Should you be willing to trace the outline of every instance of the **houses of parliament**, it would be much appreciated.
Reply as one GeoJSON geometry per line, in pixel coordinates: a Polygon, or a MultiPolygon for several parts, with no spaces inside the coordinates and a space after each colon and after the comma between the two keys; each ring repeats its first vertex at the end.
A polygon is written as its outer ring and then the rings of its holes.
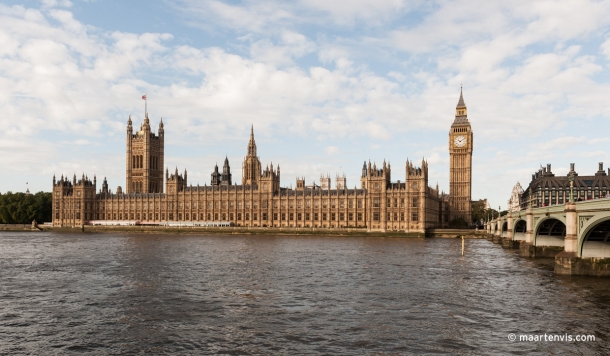
{"type": "Polygon", "coordinates": [[[365,228],[369,231],[389,231],[424,232],[426,228],[446,227],[452,219],[461,219],[471,223],[471,190],[473,135],[467,116],[467,109],[461,92],[449,134],[450,176],[450,194],[441,193],[438,187],[429,187],[428,164],[425,159],[418,164],[407,159],[401,170],[405,180],[392,181],[392,166],[388,163],[364,163],[358,188],[348,189],[345,176],[337,176],[332,189],[330,176],[322,176],[318,184],[306,185],[304,178],[297,178],[294,189],[280,186],[280,166],[267,165],[263,168],[259,157],[252,126],[243,163],[240,185],[233,181],[228,159],[224,160],[222,171],[216,165],[211,175],[210,184],[189,184],[186,168],[183,172],[164,170],[164,125],[161,119],[156,134],[152,130],[147,113],[139,130],[134,132],[131,116],[127,121],[126,136],[126,180],[124,189],[120,186],[112,193],[105,177],[98,191],[96,176],[92,180],[83,174],[81,178],[53,177],[53,226],[118,225],[221,226],[309,228],[365,228]]]}

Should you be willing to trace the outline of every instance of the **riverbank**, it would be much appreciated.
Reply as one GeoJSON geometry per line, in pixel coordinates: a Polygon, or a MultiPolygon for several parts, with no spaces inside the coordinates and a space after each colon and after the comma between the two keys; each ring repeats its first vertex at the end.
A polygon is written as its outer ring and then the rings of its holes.
{"type": "MultiPolygon", "coordinates": [[[[481,231],[454,229],[431,229],[425,232],[388,231],[384,232],[378,231],[369,232],[365,229],[352,228],[340,229],[296,228],[216,227],[177,227],[155,226],[96,226],[86,225],[82,227],[56,227],[39,225],[41,231],[65,232],[111,233],[121,232],[155,234],[188,234],[243,235],[284,235],[327,236],[393,237],[416,238],[432,237],[443,238],[459,238],[463,236],[467,238],[484,238],[485,234],[481,231]]],[[[11,225],[0,225],[0,231],[33,231],[30,225],[13,224],[11,225]]]]}

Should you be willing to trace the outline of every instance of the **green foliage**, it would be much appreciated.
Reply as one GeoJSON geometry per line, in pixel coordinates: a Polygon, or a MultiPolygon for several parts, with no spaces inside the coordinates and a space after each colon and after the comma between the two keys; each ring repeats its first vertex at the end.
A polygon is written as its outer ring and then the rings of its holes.
{"type": "Polygon", "coordinates": [[[52,221],[52,194],[48,192],[39,192],[35,194],[27,195],[24,193],[16,193],[8,192],[4,194],[0,194],[0,224],[30,224],[34,219],[40,223],[52,221]]]}
{"type": "Polygon", "coordinates": [[[478,224],[481,220],[481,219],[485,220],[486,216],[485,206],[486,204],[486,200],[480,200],[476,201],[473,201],[471,205],[472,213],[472,220],[473,222],[478,224]]]}
{"type": "Polygon", "coordinates": [[[506,210],[499,213],[497,209],[485,209],[486,203],[486,199],[482,199],[477,201],[473,201],[471,206],[472,208],[472,219],[473,223],[480,223],[481,219],[483,219],[483,222],[491,220],[497,218],[499,214],[502,216],[506,215],[508,213],[506,210]]]}
{"type": "Polygon", "coordinates": [[[468,228],[469,226],[467,222],[462,218],[460,217],[461,218],[456,218],[450,221],[449,223],[449,227],[452,228],[468,228]]]}

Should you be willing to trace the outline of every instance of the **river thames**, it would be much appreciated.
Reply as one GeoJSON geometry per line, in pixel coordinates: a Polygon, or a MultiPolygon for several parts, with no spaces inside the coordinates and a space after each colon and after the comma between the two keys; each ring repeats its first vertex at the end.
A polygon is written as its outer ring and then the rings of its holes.
{"type": "Polygon", "coordinates": [[[553,260],[527,260],[486,240],[466,240],[466,255],[461,257],[461,241],[456,239],[254,236],[220,236],[19,232],[1,232],[0,237],[0,355],[94,354],[99,355],[164,354],[318,354],[341,355],[370,354],[393,355],[446,353],[467,355],[494,354],[608,354],[610,335],[610,279],[585,277],[561,277],[553,274],[553,260]],[[595,342],[509,341],[508,335],[595,335],[595,342]]]}

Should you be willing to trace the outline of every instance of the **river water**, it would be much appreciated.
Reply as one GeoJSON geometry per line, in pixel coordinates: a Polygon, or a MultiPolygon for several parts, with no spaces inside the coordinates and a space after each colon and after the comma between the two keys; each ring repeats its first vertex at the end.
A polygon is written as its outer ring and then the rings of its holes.
{"type": "Polygon", "coordinates": [[[1,232],[0,237],[0,355],[36,355],[227,354],[313,354],[346,355],[367,354],[386,355],[450,353],[459,355],[502,354],[607,354],[610,350],[610,284],[608,279],[554,276],[552,260],[527,260],[486,240],[466,240],[466,256],[461,256],[461,240],[451,239],[324,237],[217,236],[24,232],[1,232]],[[595,334],[596,342],[509,342],[508,334],[595,334]]]}

